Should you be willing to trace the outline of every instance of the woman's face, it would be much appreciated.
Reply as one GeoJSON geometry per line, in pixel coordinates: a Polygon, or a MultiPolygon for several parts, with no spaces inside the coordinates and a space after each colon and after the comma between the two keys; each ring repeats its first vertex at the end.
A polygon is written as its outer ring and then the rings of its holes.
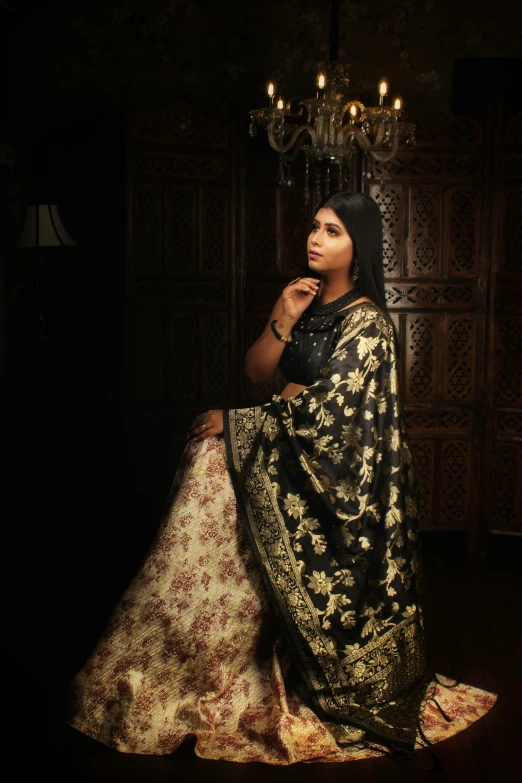
{"type": "Polygon", "coordinates": [[[343,224],[335,212],[329,208],[323,208],[318,210],[314,219],[311,233],[308,238],[307,247],[310,269],[322,275],[326,273],[349,271],[353,258],[353,245],[352,240],[343,224]]]}

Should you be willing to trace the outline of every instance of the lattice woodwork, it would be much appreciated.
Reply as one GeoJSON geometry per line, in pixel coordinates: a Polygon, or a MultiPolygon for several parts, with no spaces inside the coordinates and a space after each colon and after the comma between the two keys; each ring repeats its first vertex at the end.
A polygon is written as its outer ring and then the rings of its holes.
{"type": "Polygon", "coordinates": [[[446,319],[444,356],[445,360],[444,391],[444,399],[449,401],[472,402],[474,397],[474,375],[476,340],[476,317],[472,315],[458,315],[448,314],[446,319]]]}
{"type": "Polygon", "coordinates": [[[205,274],[216,275],[226,275],[229,265],[229,250],[230,216],[229,193],[226,189],[204,188],[202,192],[202,219],[201,224],[202,270],[205,274]]]}
{"type": "Polygon", "coordinates": [[[437,393],[437,385],[438,363],[436,355],[436,346],[438,342],[438,333],[439,317],[434,315],[406,315],[406,354],[405,358],[406,368],[406,402],[425,402],[431,400],[435,401],[437,393]]]}
{"type": "Polygon", "coordinates": [[[473,421],[473,414],[472,410],[458,409],[447,410],[434,408],[436,409],[408,409],[405,413],[408,430],[413,433],[422,433],[439,434],[471,432],[473,421]]]}
{"type": "Polygon", "coordinates": [[[429,186],[415,186],[411,188],[409,221],[410,227],[409,234],[407,267],[409,275],[416,277],[428,276],[437,277],[439,272],[440,264],[439,258],[441,238],[441,197],[440,188],[429,186]]]}
{"type": "Polygon", "coordinates": [[[494,447],[493,454],[490,493],[491,498],[490,529],[501,531],[520,531],[520,523],[522,519],[522,483],[520,479],[522,472],[522,442],[496,442],[494,447]]]}
{"type": "Polygon", "coordinates": [[[202,317],[202,337],[200,343],[202,351],[198,359],[203,381],[201,391],[201,396],[208,400],[215,401],[211,404],[216,405],[227,397],[228,389],[229,345],[229,315],[224,313],[208,313],[202,317]]]}
{"type": "Polygon", "coordinates": [[[446,309],[459,308],[457,309],[476,307],[478,298],[478,293],[476,285],[420,284],[398,284],[386,283],[386,299],[388,307],[404,309],[421,307],[430,309],[435,308],[446,309]]]}
{"type": "Polygon", "coordinates": [[[197,202],[197,190],[195,186],[181,187],[169,185],[165,188],[165,272],[172,276],[191,276],[197,274],[198,247],[197,202]]]}
{"type": "Polygon", "coordinates": [[[253,277],[258,275],[271,276],[276,273],[277,245],[275,187],[260,186],[248,188],[246,200],[245,233],[246,253],[248,274],[253,277]]]}
{"type": "Polygon", "coordinates": [[[147,403],[157,403],[162,400],[163,394],[162,345],[162,317],[157,311],[137,310],[134,315],[134,398],[136,402],[147,403]]]}
{"type": "Polygon", "coordinates": [[[506,188],[504,202],[504,218],[503,245],[500,256],[501,262],[501,272],[509,274],[522,274],[522,186],[506,188]]]}
{"type": "Polygon", "coordinates": [[[522,410],[520,411],[505,411],[497,412],[495,416],[494,430],[496,437],[508,437],[512,439],[522,440],[522,410]]]}
{"type": "Polygon", "coordinates": [[[469,507],[470,501],[471,455],[471,442],[463,440],[447,440],[441,442],[441,471],[440,524],[448,528],[465,529],[469,527],[470,523],[469,507]]]}
{"type": "Polygon", "coordinates": [[[433,505],[434,469],[435,465],[434,442],[431,440],[422,440],[415,438],[411,438],[411,447],[414,467],[417,478],[419,499],[419,519],[421,528],[427,528],[432,526],[434,522],[433,505]]]}
{"type": "Polygon", "coordinates": [[[135,275],[152,276],[160,275],[162,268],[163,206],[163,192],[160,184],[140,181],[136,181],[132,196],[132,267],[135,275]]]}
{"type": "Polygon", "coordinates": [[[481,172],[479,155],[450,153],[418,152],[401,152],[391,161],[375,164],[375,176],[376,180],[392,178],[393,179],[407,179],[416,180],[420,179],[469,180],[478,180],[481,172]]]}
{"type": "Polygon", "coordinates": [[[276,200],[277,208],[278,249],[279,253],[278,266],[282,277],[292,277],[305,274],[307,270],[307,239],[311,229],[312,218],[311,207],[304,207],[302,194],[299,188],[278,188],[276,200]]]}
{"type": "Polygon", "coordinates": [[[478,253],[479,245],[480,210],[480,189],[475,186],[450,187],[446,193],[446,200],[447,246],[448,272],[450,277],[472,277],[477,275],[479,257],[478,253]]]}
{"type": "Polygon", "coordinates": [[[137,155],[136,164],[137,172],[141,175],[168,178],[215,180],[228,180],[228,159],[201,155],[178,154],[169,152],[143,152],[137,155]]]}
{"type": "Polygon", "coordinates": [[[374,183],[370,190],[370,194],[379,205],[383,222],[383,257],[385,274],[386,278],[401,277],[404,240],[404,186],[396,184],[389,184],[382,188],[374,183]]]}
{"type": "Polygon", "coordinates": [[[185,102],[177,102],[159,110],[149,109],[141,112],[134,118],[133,127],[133,134],[136,140],[147,142],[173,144],[187,146],[198,146],[224,148],[228,145],[229,135],[227,126],[214,115],[205,116],[195,107],[185,102]]]}
{"type": "Polygon", "coordinates": [[[497,405],[508,407],[515,407],[522,406],[522,316],[499,316],[496,318],[495,333],[496,382],[496,401],[497,405]]]}
{"type": "Polygon", "coordinates": [[[169,399],[173,401],[193,399],[198,396],[197,372],[199,359],[198,342],[198,318],[196,313],[190,312],[184,314],[170,313],[168,319],[168,343],[169,361],[168,365],[169,399]]]}

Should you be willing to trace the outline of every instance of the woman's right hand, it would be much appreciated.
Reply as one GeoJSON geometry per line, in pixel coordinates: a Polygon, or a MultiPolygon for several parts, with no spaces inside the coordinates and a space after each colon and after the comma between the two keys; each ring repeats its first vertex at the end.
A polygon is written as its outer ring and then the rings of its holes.
{"type": "Polygon", "coordinates": [[[302,277],[286,286],[281,295],[281,302],[283,310],[282,315],[296,322],[312,302],[319,289],[320,281],[312,277],[302,277]]]}

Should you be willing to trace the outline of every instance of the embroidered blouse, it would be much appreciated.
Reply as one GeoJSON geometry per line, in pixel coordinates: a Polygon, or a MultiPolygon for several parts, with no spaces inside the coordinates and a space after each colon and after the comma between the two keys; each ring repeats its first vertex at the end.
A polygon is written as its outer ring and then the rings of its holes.
{"type": "Polygon", "coordinates": [[[341,335],[341,325],[352,308],[348,307],[343,310],[326,315],[313,315],[305,311],[294,327],[291,342],[287,344],[280,360],[279,367],[287,381],[306,386],[310,386],[321,377],[321,371],[332,353],[341,335]]]}

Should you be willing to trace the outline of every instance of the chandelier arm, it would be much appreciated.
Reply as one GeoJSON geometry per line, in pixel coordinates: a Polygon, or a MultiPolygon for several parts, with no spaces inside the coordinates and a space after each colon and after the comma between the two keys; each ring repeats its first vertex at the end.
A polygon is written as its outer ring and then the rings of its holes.
{"type": "Polygon", "coordinates": [[[387,162],[393,158],[394,158],[397,152],[399,140],[397,135],[394,135],[391,150],[388,152],[379,152],[374,150],[370,150],[370,154],[372,155],[375,160],[382,163],[387,162]]]}
{"type": "Polygon", "coordinates": [[[366,152],[370,152],[373,146],[370,141],[366,136],[359,128],[355,127],[353,131],[353,135],[354,135],[362,150],[366,152]]]}
{"type": "MultiPolygon", "coordinates": [[[[289,141],[285,144],[278,145],[277,141],[275,137],[273,122],[268,125],[268,137],[270,145],[273,149],[281,154],[283,154],[293,147],[299,137],[303,133],[309,133],[310,135],[312,145],[314,145],[316,140],[316,134],[313,128],[307,125],[302,125],[295,129],[289,141]]],[[[281,127],[284,129],[284,122],[281,127]]]]}

